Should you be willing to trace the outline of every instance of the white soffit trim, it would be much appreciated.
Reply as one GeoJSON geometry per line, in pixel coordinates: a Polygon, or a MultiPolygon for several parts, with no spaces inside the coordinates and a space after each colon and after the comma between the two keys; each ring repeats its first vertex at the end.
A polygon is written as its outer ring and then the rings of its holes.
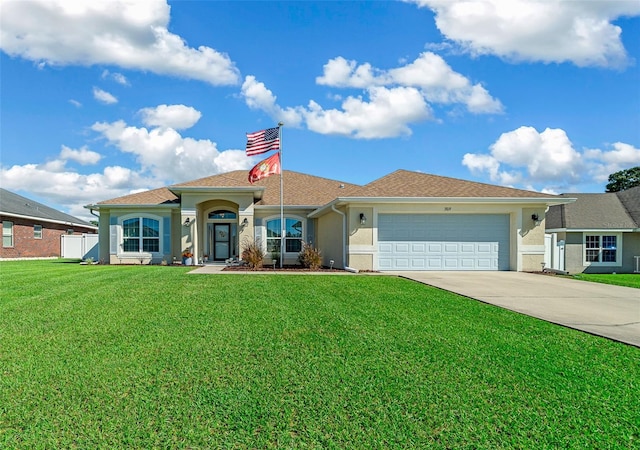
{"type": "Polygon", "coordinates": [[[576,198],[512,197],[340,197],[310,213],[309,217],[317,217],[327,210],[333,205],[343,205],[353,203],[374,203],[419,204],[508,204],[541,205],[550,206],[575,202],[576,198]]]}

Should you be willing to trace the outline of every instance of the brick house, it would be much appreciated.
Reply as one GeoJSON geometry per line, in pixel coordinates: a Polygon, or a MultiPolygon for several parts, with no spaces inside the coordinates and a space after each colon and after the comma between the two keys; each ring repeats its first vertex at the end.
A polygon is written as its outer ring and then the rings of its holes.
{"type": "Polygon", "coordinates": [[[0,259],[27,258],[60,257],[61,253],[61,235],[68,234],[95,234],[98,228],[92,224],[37,202],[0,188],[0,220],[2,224],[2,246],[0,250],[0,259]]]}

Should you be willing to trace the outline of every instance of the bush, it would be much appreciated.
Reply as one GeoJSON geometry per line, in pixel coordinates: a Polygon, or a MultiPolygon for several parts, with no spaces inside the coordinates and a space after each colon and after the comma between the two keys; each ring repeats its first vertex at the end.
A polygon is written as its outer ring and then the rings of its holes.
{"type": "Polygon", "coordinates": [[[263,263],[264,256],[264,252],[262,249],[262,245],[257,241],[249,239],[243,242],[243,249],[241,254],[241,258],[251,269],[256,270],[262,267],[263,263]]]}
{"type": "Polygon", "coordinates": [[[322,261],[321,252],[308,243],[304,242],[301,250],[298,256],[298,260],[301,265],[306,268],[313,270],[317,270],[321,267],[322,261]]]}

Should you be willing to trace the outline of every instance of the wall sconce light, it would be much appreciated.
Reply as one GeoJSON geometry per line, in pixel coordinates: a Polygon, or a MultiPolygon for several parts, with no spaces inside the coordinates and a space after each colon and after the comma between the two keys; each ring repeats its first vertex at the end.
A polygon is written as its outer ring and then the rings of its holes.
{"type": "Polygon", "coordinates": [[[248,226],[249,223],[247,218],[245,216],[244,220],[243,220],[241,225],[244,227],[248,226]]]}
{"type": "Polygon", "coordinates": [[[533,221],[537,224],[539,224],[541,223],[541,219],[540,219],[538,214],[534,213],[531,217],[533,221]]]}
{"type": "Polygon", "coordinates": [[[363,226],[365,224],[367,219],[365,215],[363,214],[365,213],[360,213],[359,218],[360,218],[360,222],[363,226]]]}
{"type": "Polygon", "coordinates": [[[183,224],[185,227],[189,227],[191,224],[192,223],[189,217],[187,217],[183,224]]]}

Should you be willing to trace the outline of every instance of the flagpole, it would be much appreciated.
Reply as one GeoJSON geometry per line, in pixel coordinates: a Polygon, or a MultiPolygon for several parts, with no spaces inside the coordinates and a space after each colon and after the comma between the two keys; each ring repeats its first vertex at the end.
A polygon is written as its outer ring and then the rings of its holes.
{"type": "Polygon", "coordinates": [[[283,143],[282,136],[282,128],[284,124],[283,122],[279,122],[278,125],[279,142],[280,162],[280,211],[281,229],[280,252],[280,268],[283,268],[284,256],[285,231],[284,212],[283,203],[283,172],[284,172],[282,164],[283,157],[282,156],[283,143]]]}

